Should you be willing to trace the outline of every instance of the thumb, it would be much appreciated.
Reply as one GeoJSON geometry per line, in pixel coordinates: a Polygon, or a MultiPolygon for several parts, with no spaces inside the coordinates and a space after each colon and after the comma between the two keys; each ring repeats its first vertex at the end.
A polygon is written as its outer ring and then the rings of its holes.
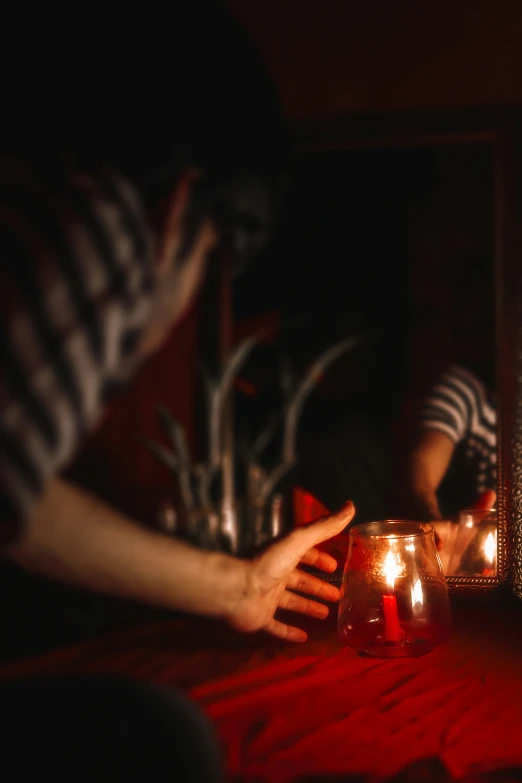
{"type": "Polygon", "coordinates": [[[315,546],[339,534],[348,524],[353,519],[355,512],[355,507],[352,501],[348,501],[338,512],[329,516],[321,518],[305,527],[303,531],[307,534],[309,548],[315,546]]]}
{"type": "Polygon", "coordinates": [[[488,490],[482,493],[475,504],[475,508],[488,511],[495,507],[497,497],[495,491],[491,490],[488,490]]]}

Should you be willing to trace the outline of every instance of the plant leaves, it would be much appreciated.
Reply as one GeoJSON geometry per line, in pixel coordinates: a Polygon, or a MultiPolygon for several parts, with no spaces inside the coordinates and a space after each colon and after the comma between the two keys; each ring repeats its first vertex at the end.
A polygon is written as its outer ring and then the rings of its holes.
{"type": "Polygon", "coordinates": [[[179,470],[179,463],[175,454],[160,444],[147,438],[143,438],[142,441],[153,454],[157,457],[160,462],[175,473],[177,474],[179,470]]]}
{"type": "Polygon", "coordinates": [[[190,458],[183,428],[167,408],[161,405],[157,405],[156,409],[168,437],[171,442],[173,448],[177,454],[181,465],[190,465],[190,458]]]}

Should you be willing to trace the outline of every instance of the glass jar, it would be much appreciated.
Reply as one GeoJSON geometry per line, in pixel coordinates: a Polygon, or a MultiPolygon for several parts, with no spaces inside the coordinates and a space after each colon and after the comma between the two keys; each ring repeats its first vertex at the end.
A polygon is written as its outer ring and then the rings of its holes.
{"type": "Polygon", "coordinates": [[[467,509],[459,513],[457,534],[448,569],[448,575],[497,577],[497,513],[495,509],[467,509]]]}
{"type": "Polygon", "coordinates": [[[436,546],[433,527],[429,524],[397,520],[387,520],[354,526],[349,531],[348,553],[344,570],[339,606],[338,629],[341,640],[363,655],[388,658],[421,656],[449,638],[451,623],[448,592],[436,546]]]}

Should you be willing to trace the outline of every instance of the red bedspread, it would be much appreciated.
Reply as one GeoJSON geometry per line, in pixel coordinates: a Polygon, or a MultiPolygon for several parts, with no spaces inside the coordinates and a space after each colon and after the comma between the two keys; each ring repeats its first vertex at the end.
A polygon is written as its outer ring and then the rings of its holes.
{"type": "Polygon", "coordinates": [[[474,633],[456,631],[452,643],[421,659],[386,662],[357,658],[351,651],[340,648],[333,635],[312,653],[289,660],[279,660],[241,676],[230,677],[195,688],[193,694],[203,705],[218,727],[226,749],[230,772],[246,780],[266,780],[275,783],[303,780],[312,775],[325,780],[340,780],[332,776],[351,773],[372,780],[386,779],[418,761],[438,757],[454,778],[522,765],[522,656],[504,639],[487,639],[486,623],[474,633]]]}
{"type": "MultiPolygon", "coordinates": [[[[412,783],[446,783],[450,781],[522,781],[522,606],[490,604],[478,601],[454,606],[454,630],[450,643],[422,658],[391,661],[364,659],[340,645],[336,631],[336,606],[325,623],[302,620],[310,634],[307,644],[295,647],[263,636],[241,637],[216,622],[182,618],[135,629],[77,648],[59,651],[39,660],[0,670],[0,677],[31,673],[78,672],[116,673],[183,687],[206,709],[220,736],[231,781],[283,783],[356,780],[371,783],[390,780],[412,783]]],[[[308,492],[294,492],[295,517],[304,523],[326,511],[308,492]]],[[[342,536],[327,545],[343,562],[347,539],[342,536]]]]}
{"type": "Polygon", "coordinates": [[[522,775],[499,771],[522,766],[522,606],[456,606],[455,629],[450,643],[424,658],[389,662],[363,659],[339,645],[335,630],[335,618],[313,627],[309,643],[295,648],[259,636],[242,638],[214,623],[181,619],[158,623],[2,671],[3,676],[33,672],[113,672],[185,687],[203,706],[215,724],[223,743],[231,780],[283,782],[290,781],[342,781],[348,774],[372,783],[399,774],[397,780],[428,781],[465,780],[522,780],[522,775]]]}

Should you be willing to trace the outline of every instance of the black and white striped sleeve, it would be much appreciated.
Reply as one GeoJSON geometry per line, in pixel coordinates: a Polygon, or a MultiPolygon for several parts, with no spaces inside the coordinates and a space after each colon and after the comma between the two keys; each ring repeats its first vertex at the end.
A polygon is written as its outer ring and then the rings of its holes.
{"type": "Polygon", "coordinates": [[[149,315],[153,279],[150,236],[147,223],[134,188],[113,172],[94,177],[79,174],[70,177],[66,187],[23,181],[0,188],[0,545],[7,543],[24,522],[48,481],[68,464],[84,436],[99,419],[107,386],[121,379],[122,370],[132,364],[137,339],[149,315]]]}
{"type": "Polygon", "coordinates": [[[472,390],[469,378],[457,368],[451,368],[444,374],[432,388],[429,395],[424,401],[419,414],[419,426],[424,429],[440,432],[448,436],[454,443],[458,443],[464,439],[470,428],[474,411],[474,406],[472,390]]]}

